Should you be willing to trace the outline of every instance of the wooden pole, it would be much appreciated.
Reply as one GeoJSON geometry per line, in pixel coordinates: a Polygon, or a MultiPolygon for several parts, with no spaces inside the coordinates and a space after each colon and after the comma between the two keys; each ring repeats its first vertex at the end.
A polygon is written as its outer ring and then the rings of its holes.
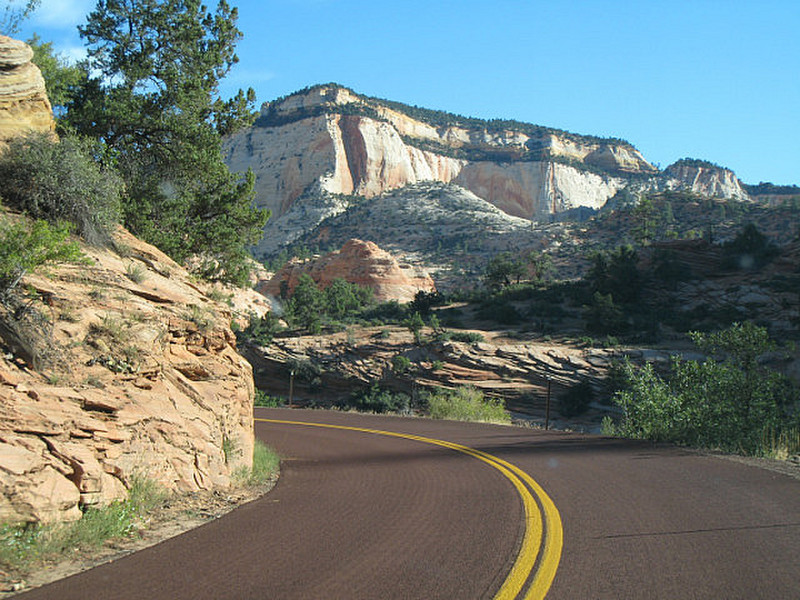
{"type": "Polygon", "coordinates": [[[551,401],[551,379],[548,375],[547,380],[547,387],[546,410],[546,416],[545,429],[549,430],[550,411],[551,401]]]}

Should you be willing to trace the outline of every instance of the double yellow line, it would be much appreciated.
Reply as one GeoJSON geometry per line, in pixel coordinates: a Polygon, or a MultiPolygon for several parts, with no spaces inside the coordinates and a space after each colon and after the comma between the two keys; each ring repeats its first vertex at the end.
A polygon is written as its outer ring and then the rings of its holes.
{"type": "Polygon", "coordinates": [[[524,506],[525,518],[525,530],[521,546],[512,568],[495,596],[494,600],[539,600],[545,597],[551,586],[559,564],[563,543],[563,531],[559,513],[552,501],[538,483],[526,473],[514,465],[495,456],[470,447],[446,441],[403,433],[337,425],[272,419],[254,418],[255,421],[277,424],[285,424],[345,430],[381,435],[412,440],[444,447],[474,457],[499,471],[516,489],[524,506]]]}

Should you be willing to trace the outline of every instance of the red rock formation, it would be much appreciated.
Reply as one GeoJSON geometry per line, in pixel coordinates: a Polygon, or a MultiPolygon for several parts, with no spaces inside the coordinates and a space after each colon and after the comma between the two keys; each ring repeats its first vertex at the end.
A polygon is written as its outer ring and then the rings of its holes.
{"type": "Polygon", "coordinates": [[[381,249],[374,242],[351,239],[339,250],[318,258],[306,261],[292,260],[274,275],[270,280],[259,287],[259,291],[266,295],[276,296],[280,294],[282,282],[287,282],[289,293],[293,290],[302,274],[307,272],[317,284],[324,288],[331,284],[337,278],[372,289],[377,301],[396,300],[402,302],[410,301],[419,290],[429,292],[435,290],[434,282],[427,273],[421,272],[407,265],[400,265],[392,255],[381,249]]]}

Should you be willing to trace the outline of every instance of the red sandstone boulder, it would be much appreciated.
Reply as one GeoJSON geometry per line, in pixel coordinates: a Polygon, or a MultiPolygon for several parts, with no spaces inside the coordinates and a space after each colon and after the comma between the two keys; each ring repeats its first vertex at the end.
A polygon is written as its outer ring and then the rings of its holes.
{"type": "Polygon", "coordinates": [[[280,294],[282,282],[286,282],[290,295],[303,273],[308,273],[320,287],[325,288],[338,278],[373,290],[377,301],[396,300],[400,302],[407,302],[413,299],[416,293],[421,290],[428,292],[435,291],[435,284],[428,274],[420,269],[407,265],[402,265],[389,253],[381,249],[374,242],[351,239],[339,250],[323,256],[304,261],[296,259],[291,260],[268,281],[260,285],[258,290],[266,295],[276,296],[280,294]]]}

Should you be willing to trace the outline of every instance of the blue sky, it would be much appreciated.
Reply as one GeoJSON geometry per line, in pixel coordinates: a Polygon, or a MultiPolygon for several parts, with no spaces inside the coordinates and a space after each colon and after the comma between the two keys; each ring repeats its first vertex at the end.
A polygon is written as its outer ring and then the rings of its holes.
{"type": "MultiPolygon", "coordinates": [[[[481,118],[510,118],[592,135],[620,137],[633,143],[647,159],[664,167],[682,157],[702,158],[729,167],[745,182],[800,183],[800,0],[560,0],[404,0],[400,1],[314,0],[228,0],[238,8],[244,38],[237,49],[241,60],[221,88],[226,96],[243,87],[255,88],[259,104],[316,83],[335,81],[365,94],[481,118]]],[[[68,55],[78,54],[82,45],[76,29],[96,3],[92,0],[45,0],[18,37],[26,38],[34,31],[68,55]]]]}

